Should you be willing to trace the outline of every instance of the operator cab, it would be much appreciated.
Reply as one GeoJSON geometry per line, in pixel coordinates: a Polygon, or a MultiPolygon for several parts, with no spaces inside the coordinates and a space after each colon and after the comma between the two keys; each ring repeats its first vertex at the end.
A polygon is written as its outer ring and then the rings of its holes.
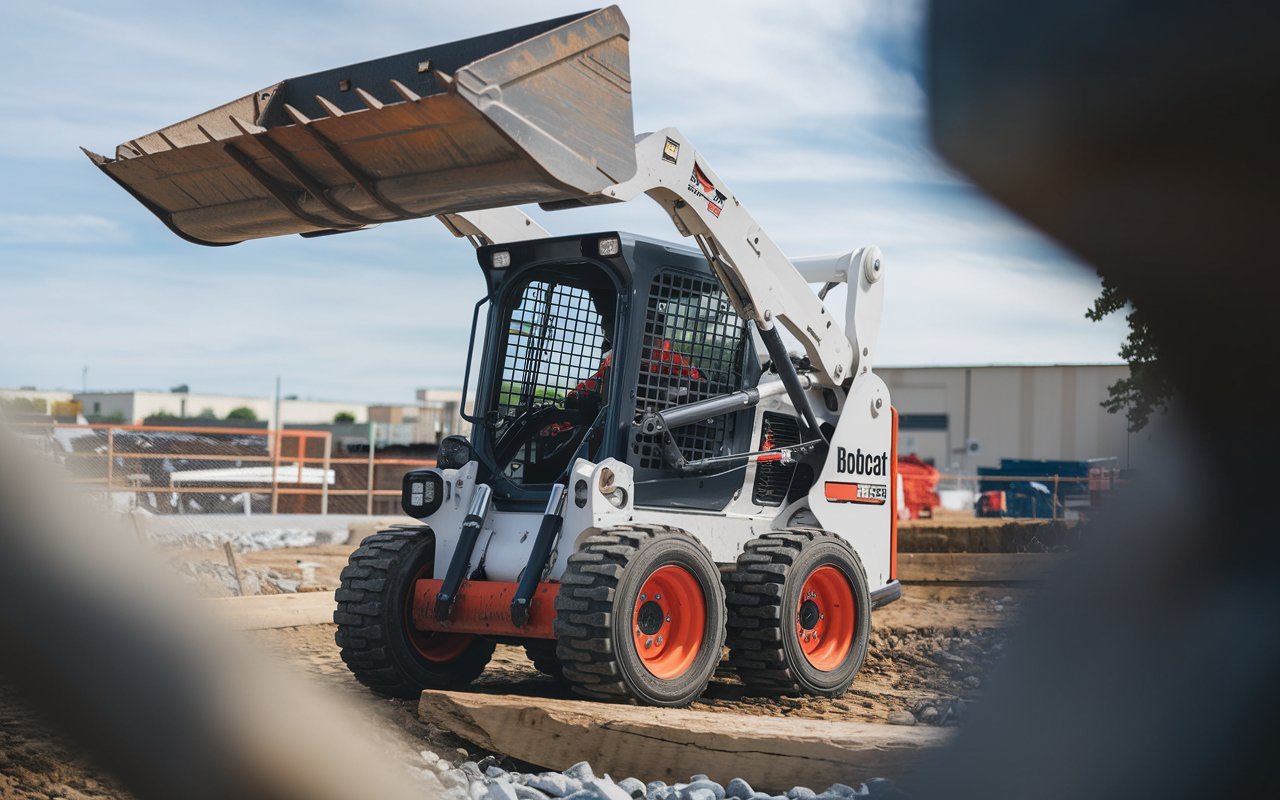
{"type": "MultiPolygon", "coordinates": [[[[641,434],[632,423],[645,412],[665,409],[755,386],[761,371],[752,339],[699,251],[627,234],[612,232],[487,246],[476,250],[490,293],[477,307],[488,306],[481,361],[474,375],[469,367],[466,386],[475,385],[472,451],[480,463],[479,481],[490,485],[499,508],[530,509],[543,505],[552,484],[562,482],[578,457],[596,461],[611,457],[630,464],[636,471],[636,505],[720,511],[742,487],[747,467],[738,465],[692,479],[668,465],[659,436],[641,434]]],[[[751,412],[746,410],[675,430],[676,443],[687,458],[705,458],[750,450],[751,412]]],[[[479,335],[477,323],[472,333],[473,352],[479,335]]]]}

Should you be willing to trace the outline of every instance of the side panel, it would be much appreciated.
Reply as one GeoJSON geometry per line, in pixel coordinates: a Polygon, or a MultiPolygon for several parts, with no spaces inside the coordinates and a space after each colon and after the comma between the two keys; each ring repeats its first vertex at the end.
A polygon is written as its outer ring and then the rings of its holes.
{"type": "Polygon", "coordinates": [[[869,587],[873,592],[891,580],[893,508],[891,486],[894,459],[892,411],[888,389],[877,375],[864,373],[855,378],[831,443],[831,451],[809,495],[810,506],[823,528],[845,537],[857,551],[867,572],[869,587]]]}

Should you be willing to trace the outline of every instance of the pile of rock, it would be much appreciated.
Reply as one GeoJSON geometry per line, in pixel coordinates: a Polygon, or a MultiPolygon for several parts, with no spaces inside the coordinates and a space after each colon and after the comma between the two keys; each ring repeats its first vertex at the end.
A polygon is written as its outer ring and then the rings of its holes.
{"type": "Polygon", "coordinates": [[[693,775],[687,783],[668,784],[662,781],[645,783],[631,776],[615,782],[608,774],[597,778],[588,762],[580,762],[562,772],[522,773],[503,769],[492,756],[479,762],[466,761],[455,769],[433,752],[423,751],[422,756],[435,771],[447,791],[447,800],[852,800],[857,797],[875,800],[896,800],[906,796],[890,782],[883,779],[872,779],[855,788],[836,783],[820,793],[806,787],[797,786],[779,795],[756,791],[745,781],[735,777],[723,786],[704,775],[693,775]]]}

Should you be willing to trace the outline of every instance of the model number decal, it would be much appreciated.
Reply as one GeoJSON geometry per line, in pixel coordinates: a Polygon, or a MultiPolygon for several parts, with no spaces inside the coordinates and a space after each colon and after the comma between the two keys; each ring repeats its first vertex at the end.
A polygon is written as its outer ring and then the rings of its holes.
{"type": "Polygon", "coordinates": [[[883,484],[827,481],[825,485],[825,497],[829,502],[842,503],[856,503],[882,505],[888,501],[888,486],[883,484]]]}

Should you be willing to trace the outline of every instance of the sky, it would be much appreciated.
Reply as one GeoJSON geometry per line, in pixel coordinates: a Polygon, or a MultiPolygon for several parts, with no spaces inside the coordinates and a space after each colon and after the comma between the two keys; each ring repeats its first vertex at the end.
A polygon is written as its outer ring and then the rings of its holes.
{"type": "MultiPolygon", "coordinates": [[[[0,386],[104,390],[163,389],[186,383],[193,392],[268,395],[279,375],[286,393],[310,398],[409,403],[417,386],[460,386],[473,302],[484,292],[472,249],[433,220],[409,221],[317,240],[288,237],[210,249],[183,242],[87,161],[79,147],[111,155],[118,144],[285,78],[588,9],[584,1],[472,0],[457,5],[425,0],[332,0],[196,3],[120,0],[110,3],[46,0],[7,7],[0,60],[0,175],[0,386]]],[[[678,126],[776,242],[791,257],[836,253],[875,243],[885,253],[886,289],[879,365],[1117,363],[1124,321],[1087,322],[1083,314],[1100,288],[1097,275],[984,196],[934,155],[928,140],[922,40],[923,4],[896,0],[862,2],[645,0],[628,4],[636,131],[678,126]]],[[[614,206],[550,213],[527,209],[552,234],[618,229],[673,240],[680,238],[658,207],[643,200],[614,206]]],[[[843,288],[828,296],[828,305],[843,319],[843,288]]]]}

